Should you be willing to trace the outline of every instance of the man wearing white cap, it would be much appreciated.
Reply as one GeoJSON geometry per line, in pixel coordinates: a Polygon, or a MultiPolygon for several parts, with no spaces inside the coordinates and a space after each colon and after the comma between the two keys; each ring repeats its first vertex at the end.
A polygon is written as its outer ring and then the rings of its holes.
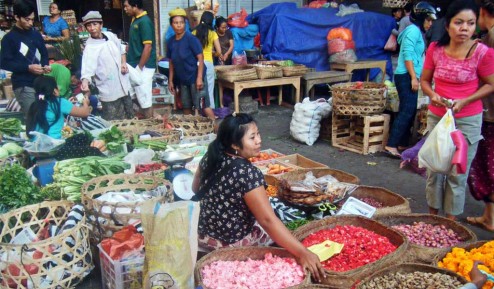
{"type": "Polygon", "coordinates": [[[91,37],[87,40],[82,59],[81,77],[82,81],[81,88],[84,92],[89,92],[89,84],[92,78],[99,91],[99,98],[102,104],[102,117],[106,120],[126,119],[133,118],[134,116],[131,98],[129,94],[130,84],[128,74],[128,68],[126,63],[125,48],[115,34],[106,31],[102,31],[103,22],[101,14],[97,11],[90,11],[82,18],[84,26],[89,33],[91,37]]]}

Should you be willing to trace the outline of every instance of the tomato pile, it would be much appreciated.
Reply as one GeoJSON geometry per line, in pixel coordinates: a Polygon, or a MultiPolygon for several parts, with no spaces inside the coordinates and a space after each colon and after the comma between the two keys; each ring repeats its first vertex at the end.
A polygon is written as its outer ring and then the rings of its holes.
{"type": "Polygon", "coordinates": [[[136,165],[136,173],[141,173],[153,171],[166,168],[167,167],[162,164],[157,163],[154,163],[150,164],[144,164],[136,165]]]}
{"type": "Polygon", "coordinates": [[[260,152],[259,156],[257,157],[253,157],[249,158],[249,161],[252,162],[256,162],[263,161],[275,158],[281,157],[283,155],[274,152],[272,153],[264,152],[260,152]]]}
{"type": "Polygon", "coordinates": [[[336,226],[330,229],[324,229],[311,234],[301,242],[306,248],[323,242],[327,239],[344,245],[342,252],[321,263],[324,268],[331,271],[343,272],[348,271],[378,260],[384,256],[396,250],[397,247],[390,242],[388,238],[363,228],[350,225],[344,226],[336,226]]]}

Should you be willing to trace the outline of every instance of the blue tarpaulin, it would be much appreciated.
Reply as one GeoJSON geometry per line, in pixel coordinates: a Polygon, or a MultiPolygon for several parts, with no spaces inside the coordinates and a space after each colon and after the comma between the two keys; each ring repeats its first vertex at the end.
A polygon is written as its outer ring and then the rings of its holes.
{"type": "Polygon", "coordinates": [[[243,28],[232,27],[230,30],[232,33],[234,40],[234,50],[239,53],[247,49],[253,49],[254,47],[254,39],[257,34],[258,34],[259,30],[259,29],[258,25],[254,24],[249,24],[247,27],[243,28]]]}
{"type": "MultiPolygon", "coordinates": [[[[360,12],[341,17],[336,15],[339,9],[329,8],[314,9],[310,8],[297,8],[295,3],[276,3],[248,16],[247,22],[258,24],[261,37],[262,53],[266,58],[275,60],[282,59],[290,59],[298,63],[314,68],[318,71],[330,70],[326,36],[332,28],[341,27],[349,28],[352,32],[356,48],[356,54],[359,60],[387,60],[387,67],[386,72],[391,78],[393,74],[391,60],[391,54],[383,49],[390,34],[396,23],[392,16],[371,12],[360,12]]],[[[354,79],[364,80],[365,75],[364,70],[354,74],[354,79]]],[[[371,69],[371,79],[379,73],[379,69],[371,69]]]]}

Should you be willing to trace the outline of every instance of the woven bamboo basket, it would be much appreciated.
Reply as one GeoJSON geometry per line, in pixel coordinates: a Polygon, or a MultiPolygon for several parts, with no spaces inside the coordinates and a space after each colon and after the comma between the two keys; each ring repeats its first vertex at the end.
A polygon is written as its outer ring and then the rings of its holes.
{"type": "MultiPolygon", "coordinates": [[[[196,285],[195,287],[202,286],[202,288],[207,289],[207,288],[203,283],[202,274],[201,272],[204,267],[216,261],[247,261],[248,259],[257,260],[264,260],[265,254],[270,253],[275,256],[287,258],[295,258],[294,256],[284,249],[271,247],[239,247],[237,248],[227,248],[214,251],[201,258],[196,264],[194,274],[196,285]]],[[[305,271],[306,275],[304,281],[298,286],[287,287],[292,289],[301,288],[299,286],[310,283],[310,275],[308,271],[305,271]]]]}
{"type": "Polygon", "coordinates": [[[329,285],[338,288],[350,288],[356,281],[366,277],[375,272],[377,268],[382,268],[399,263],[405,254],[408,246],[408,241],[403,234],[395,230],[389,228],[374,220],[358,216],[334,216],[309,223],[296,229],[292,234],[300,241],[302,241],[311,234],[324,229],[334,228],[336,226],[340,226],[351,225],[361,227],[374,232],[380,235],[388,238],[391,243],[397,247],[395,251],[374,262],[365,265],[355,269],[344,272],[338,272],[326,270],[326,277],[322,280],[321,284],[329,285]]]}
{"type": "Polygon", "coordinates": [[[28,228],[37,234],[49,223],[61,229],[65,222],[74,203],[67,201],[55,201],[51,202],[44,202],[34,205],[26,206],[9,212],[0,216],[1,235],[0,252],[2,256],[2,265],[20,269],[18,274],[12,274],[10,270],[0,270],[0,288],[53,288],[75,288],[93,267],[91,251],[89,241],[89,230],[86,224],[86,217],[83,215],[81,220],[73,227],[62,232],[58,235],[41,241],[24,244],[10,244],[12,239],[24,230],[28,228]],[[33,284],[28,287],[28,282],[33,284]]]}
{"type": "MultiPolygon", "coordinates": [[[[401,215],[394,215],[377,217],[376,220],[387,226],[391,226],[403,224],[412,224],[415,222],[423,222],[434,225],[444,225],[446,228],[451,229],[464,241],[459,244],[473,242],[477,240],[476,235],[471,230],[459,223],[440,216],[438,216],[427,214],[405,214],[401,215]]],[[[449,251],[453,247],[433,248],[414,244],[409,241],[409,251],[407,255],[407,262],[430,264],[436,255],[449,251]]]]}
{"type": "Polygon", "coordinates": [[[283,76],[287,77],[294,76],[301,76],[306,74],[309,70],[305,65],[299,64],[297,64],[293,66],[282,66],[282,70],[283,76]]]}
{"type": "MultiPolygon", "coordinates": [[[[405,263],[396,265],[380,270],[364,279],[358,283],[354,288],[358,289],[381,288],[369,286],[373,279],[384,276],[392,274],[400,273],[404,274],[416,272],[431,273],[439,273],[445,275],[451,276],[461,284],[460,286],[469,282],[463,277],[448,270],[422,264],[410,263],[405,263]]],[[[415,288],[436,288],[434,287],[427,287],[425,280],[422,280],[420,286],[416,286],[415,288]]],[[[395,284],[396,288],[403,288],[404,284],[395,284]]],[[[412,288],[408,286],[404,288],[412,288]]],[[[452,288],[458,288],[457,286],[452,288]]]]}
{"type": "Polygon", "coordinates": [[[154,200],[162,202],[174,202],[172,184],[160,175],[156,176],[144,174],[135,174],[133,175],[121,174],[97,177],[92,179],[84,184],[81,189],[81,201],[90,216],[89,221],[92,226],[91,231],[92,241],[99,243],[104,237],[111,237],[113,233],[121,229],[134,220],[140,220],[141,216],[140,211],[141,202],[112,202],[97,200],[97,198],[109,192],[123,192],[131,190],[137,193],[154,189],[160,186],[166,186],[166,191],[165,195],[153,197],[154,200]]]}
{"type": "Polygon", "coordinates": [[[283,179],[291,181],[303,180],[308,172],[312,172],[315,177],[318,178],[326,175],[330,175],[334,177],[339,181],[354,184],[360,184],[360,179],[356,176],[352,174],[339,170],[328,168],[316,168],[312,169],[302,169],[294,171],[288,172],[279,177],[280,181],[283,179]]]}
{"type": "Polygon", "coordinates": [[[332,85],[331,88],[332,92],[333,108],[336,113],[342,115],[367,115],[380,113],[384,111],[386,103],[386,86],[380,83],[368,82],[363,82],[363,88],[359,89],[355,89],[356,82],[351,82],[349,83],[343,83],[332,85]]]}
{"type": "Polygon", "coordinates": [[[377,208],[373,216],[374,219],[379,216],[398,214],[404,214],[411,213],[411,209],[408,200],[400,195],[396,193],[390,191],[384,188],[379,187],[365,186],[360,186],[347,197],[354,197],[358,199],[365,197],[370,197],[382,203],[384,207],[380,208],[377,208]]]}
{"type": "Polygon", "coordinates": [[[138,134],[143,132],[146,130],[155,130],[164,129],[163,123],[161,120],[153,119],[145,119],[141,120],[135,119],[128,120],[119,120],[111,121],[111,124],[117,127],[124,135],[127,139],[132,140],[134,134],[138,134]]]}
{"type": "Polygon", "coordinates": [[[409,0],[383,0],[383,7],[394,8],[402,8],[411,1],[409,0]]]}
{"type": "MultiPolygon", "coordinates": [[[[481,240],[483,241],[479,241],[468,243],[459,244],[453,248],[462,248],[466,250],[466,251],[470,251],[481,247],[489,241],[485,240],[481,240]]],[[[452,250],[453,249],[437,254],[432,261],[432,265],[435,266],[439,266],[439,262],[443,262],[442,261],[452,250]]]]}
{"type": "Polygon", "coordinates": [[[221,66],[216,66],[215,69],[218,79],[228,81],[228,82],[245,81],[258,79],[257,73],[255,68],[251,66],[247,65],[225,65],[221,66]]]}
{"type": "Polygon", "coordinates": [[[173,115],[170,117],[163,120],[177,130],[182,130],[183,136],[187,137],[196,136],[203,136],[209,134],[214,133],[214,121],[208,118],[200,116],[184,115],[173,115]]]}
{"type": "Polygon", "coordinates": [[[177,130],[173,130],[160,128],[137,128],[137,129],[130,131],[124,133],[125,137],[127,137],[131,132],[132,134],[131,142],[133,143],[134,141],[133,136],[136,135],[140,135],[145,133],[145,131],[152,131],[161,134],[162,136],[157,137],[153,137],[139,140],[140,142],[153,141],[162,141],[167,143],[168,144],[179,144],[180,142],[181,132],[177,130]]]}
{"type": "Polygon", "coordinates": [[[274,66],[255,66],[256,72],[257,72],[257,76],[259,79],[263,79],[276,78],[283,77],[283,72],[281,67],[273,65],[274,66]]]}

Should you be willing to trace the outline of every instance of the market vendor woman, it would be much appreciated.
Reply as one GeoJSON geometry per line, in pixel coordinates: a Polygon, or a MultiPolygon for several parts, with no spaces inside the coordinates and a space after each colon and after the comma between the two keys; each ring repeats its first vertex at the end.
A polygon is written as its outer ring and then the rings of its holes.
{"type": "Polygon", "coordinates": [[[301,266],[308,269],[318,281],[322,279],[324,272],[317,256],[311,252],[298,241],[293,236],[276,216],[269,202],[265,189],[264,177],[261,171],[249,162],[247,158],[259,156],[261,148],[261,138],[256,124],[253,118],[248,114],[234,113],[223,120],[219,127],[217,139],[209,145],[207,153],[203,158],[194,178],[193,190],[200,201],[200,214],[198,230],[199,236],[199,246],[211,250],[227,247],[252,246],[262,246],[269,245],[274,242],[283,247],[296,257],[301,266]]]}

